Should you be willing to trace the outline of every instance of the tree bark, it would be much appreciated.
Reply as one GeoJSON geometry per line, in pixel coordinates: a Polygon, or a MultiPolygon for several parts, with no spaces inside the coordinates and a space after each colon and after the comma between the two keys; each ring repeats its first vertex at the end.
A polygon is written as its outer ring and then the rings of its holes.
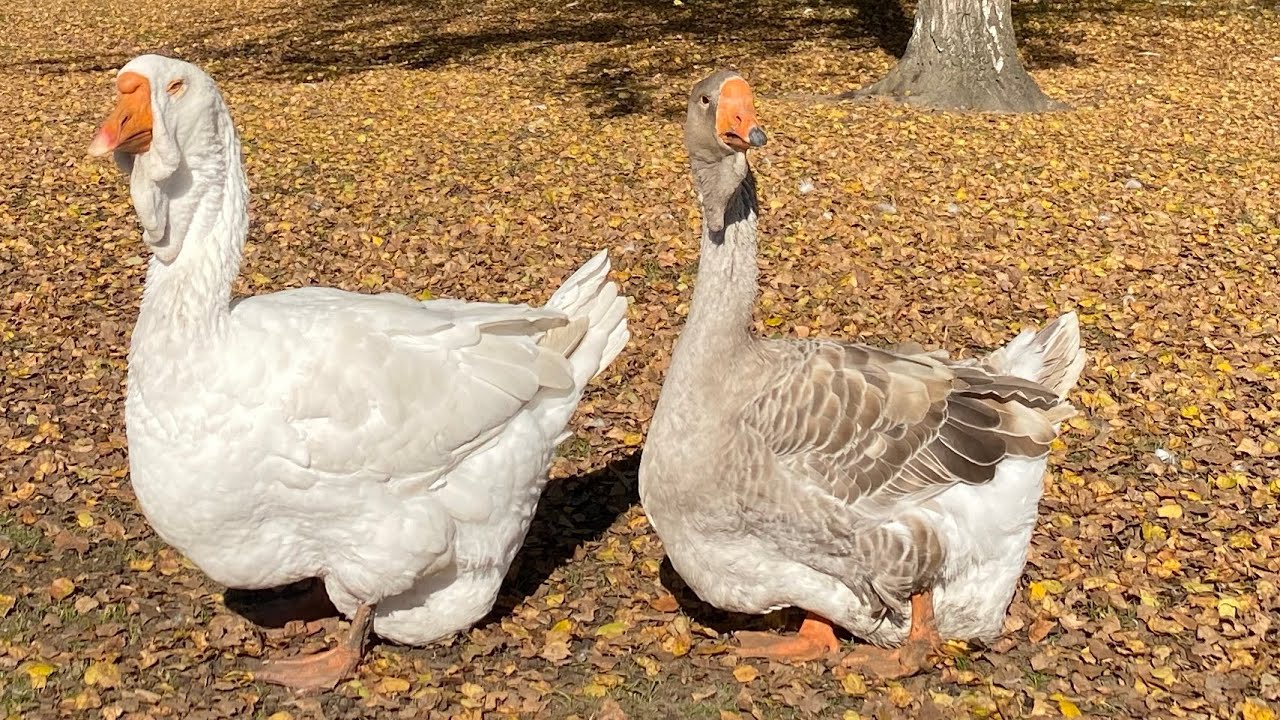
{"type": "Polygon", "coordinates": [[[1067,106],[1046,96],[1025,69],[1018,55],[1011,15],[1010,0],[920,0],[916,12],[913,31],[905,52],[895,67],[882,80],[852,94],[858,96],[886,96],[912,104],[942,109],[1002,112],[1029,112],[1063,109],[1067,106]]]}

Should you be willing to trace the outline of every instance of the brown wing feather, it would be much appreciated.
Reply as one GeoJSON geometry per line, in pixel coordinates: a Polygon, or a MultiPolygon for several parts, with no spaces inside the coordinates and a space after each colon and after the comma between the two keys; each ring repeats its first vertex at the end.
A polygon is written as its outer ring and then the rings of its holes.
{"type": "Polygon", "coordinates": [[[897,502],[908,496],[921,500],[957,483],[980,484],[991,480],[1000,461],[1009,456],[1043,457],[1055,435],[1056,409],[1066,404],[1051,390],[1019,378],[995,375],[981,367],[951,364],[934,355],[901,355],[862,346],[817,342],[777,346],[779,352],[799,353],[778,365],[787,369],[748,408],[745,420],[766,442],[783,468],[857,509],[861,503],[869,503],[868,510],[897,502]]]}
{"type": "Polygon", "coordinates": [[[754,467],[775,463],[779,481],[755,489],[770,496],[766,502],[749,502],[740,509],[747,526],[763,530],[791,556],[839,579],[888,617],[914,592],[934,584],[946,554],[933,526],[918,515],[915,505],[959,483],[979,484],[991,481],[1002,458],[1043,456],[1057,432],[1054,424],[1071,413],[1071,406],[1040,385],[969,364],[953,363],[935,354],[909,355],[831,342],[766,344],[779,371],[743,414],[751,456],[738,459],[754,467]]]}

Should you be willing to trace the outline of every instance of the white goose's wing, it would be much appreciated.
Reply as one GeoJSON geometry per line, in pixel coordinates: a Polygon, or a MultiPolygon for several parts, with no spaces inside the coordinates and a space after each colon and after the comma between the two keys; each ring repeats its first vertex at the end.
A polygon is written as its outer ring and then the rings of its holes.
{"type": "MultiPolygon", "coordinates": [[[[310,288],[245,299],[235,304],[231,315],[239,348],[224,379],[225,392],[245,408],[253,408],[261,426],[254,429],[279,460],[281,481],[302,487],[315,482],[381,482],[400,486],[404,492],[427,491],[472,451],[502,432],[541,393],[571,392],[574,384],[566,358],[537,344],[544,332],[567,323],[558,311],[524,306],[442,301],[422,303],[397,295],[361,295],[330,289],[310,288]]],[[[488,512],[475,506],[464,514],[488,512]]]]}

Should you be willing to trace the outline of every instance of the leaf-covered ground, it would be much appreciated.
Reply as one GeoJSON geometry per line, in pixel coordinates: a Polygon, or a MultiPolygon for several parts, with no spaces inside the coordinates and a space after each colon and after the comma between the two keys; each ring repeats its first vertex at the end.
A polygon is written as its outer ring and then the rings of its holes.
{"type": "Polygon", "coordinates": [[[881,0],[574,0],[185,0],[39,0],[0,8],[0,414],[0,717],[566,717],[1169,717],[1270,719],[1279,711],[1280,511],[1280,260],[1280,167],[1274,106],[1280,82],[1280,20],[1275,7],[1241,3],[1016,2],[1024,58],[1044,88],[1074,111],[1033,117],[960,116],[820,100],[880,77],[905,42],[910,18],[881,0]],[[156,539],[136,510],[128,481],[121,404],[128,341],[146,262],[122,175],[84,153],[92,130],[111,105],[113,70],[134,54],[157,49],[202,63],[221,83],[242,133],[254,197],[252,229],[239,294],[321,283],[356,290],[537,302],[595,249],[608,248],[632,306],[632,343],[583,403],[528,542],[490,621],[448,643],[419,649],[376,644],[357,678],[327,695],[303,700],[245,680],[245,657],[320,648],[341,623],[333,617],[266,630],[243,619],[264,597],[225,593],[156,539]],[[955,646],[940,670],[901,683],[877,684],[816,663],[797,668],[734,660],[728,631],[743,624],[697,605],[662,563],[662,549],[636,505],[636,460],[696,272],[696,216],[678,128],[687,87],[715,66],[740,68],[755,86],[770,144],[755,156],[762,196],[763,284],[757,330],[779,336],[832,335],[880,344],[908,340],[961,352],[995,348],[1023,325],[1079,310],[1090,360],[1074,399],[1083,410],[1056,447],[1027,571],[1001,642],[992,648],[955,646]]]}

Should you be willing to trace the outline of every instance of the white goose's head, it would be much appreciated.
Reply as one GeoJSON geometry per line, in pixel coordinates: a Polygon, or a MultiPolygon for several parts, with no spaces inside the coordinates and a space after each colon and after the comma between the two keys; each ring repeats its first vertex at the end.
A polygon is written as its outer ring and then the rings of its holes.
{"type": "Polygon", "coordinates": [[[102,157],[111,151],[117,164],[130,175],[131,193],[148,245],[160,260],[168,265],[176,259],[202,205],[219,198],[228,171],[238,172],[238,146],[228,111],[214,81],[198,67],[187,62],[158,55],[143,55],[132,60],[119,71],[116,79],[117,103],[89,145],[89,154],[102,157]]]}
{"type": "Polygon", "coordinates": [[[746,151],[766,145],[767,138],[757,119],[752,90],[745,80],[735,72],[720,69],[695,85],[690,93],[684,130],[685,147],[689,155],[704,212],[704,220],[713,234],[724,228],[726,205],[748,175],[746,151]]]}

